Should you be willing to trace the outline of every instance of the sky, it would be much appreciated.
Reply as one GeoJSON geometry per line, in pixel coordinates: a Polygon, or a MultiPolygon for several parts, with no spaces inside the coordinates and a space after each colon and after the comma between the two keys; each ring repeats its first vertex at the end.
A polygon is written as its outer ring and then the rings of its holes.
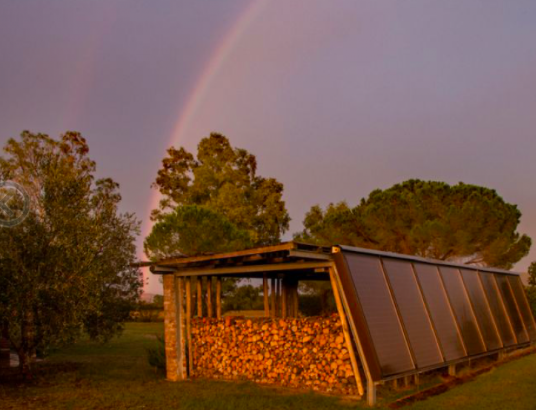
{"type": "MultiPolygon", "coordinates": [[[[159,199],[151,186],[168,146],[183,146],[194,153],[199,140],[213,131],[225,134],[234,146],[245,148],[257,156],[259,175],[276,178],[286,186],[284,196],[292,221],[284,240],[302,228],[303,217],[312,205],[346,200],[352,206],[376,187],[384,189],[410,178],[477,184],[496,189],[507,202],[517,204],[523,215],[518,231],[536,239],[536,52],[536,2],[532,0],[451,0],[361,1],[349,0],[180,0],[76,0],[0,0],[0,145],[26,129],[58,136],[68,130],[80,131],[87,139],[100,176],[110,176],[120,183],[123,199],[120,210],[135,213],[142,222],[143,233],[138,240],[140,259],[143,240],[150,230],[149,213],[159,199]]],[[[157,293],[162,290],[157,278],[147,273],[147,292],[157,293]]],[[[514,267],[521,272],[536,258],[536,244],[530,254],[514,267]]]]}

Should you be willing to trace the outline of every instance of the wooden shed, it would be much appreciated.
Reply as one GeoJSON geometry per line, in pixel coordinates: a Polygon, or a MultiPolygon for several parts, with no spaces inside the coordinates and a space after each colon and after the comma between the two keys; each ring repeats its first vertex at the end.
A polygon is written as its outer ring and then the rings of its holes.
{"type": "Polygon", "coordinates": [[[177,381],[193,376],[231,378],[251,377],[254,381],[269,382],[278,379],[291,386],[362,395],[366,392],[368,404],[376,403],[376,386],[383,382],[410,376],[443,367],[453,371],[458,363],[489,355],[499,355],[508,349],[524,347],[536,342],[536,326],[519,275],[508,271],[459,264],[346,246],[322,247],[289,241],[283,244],[235,252],[164,260],[150,264],[152,273],[163,274],[167,379],[177,381]],[[242,319],[232,321],[222,319],[221,296],[222,279],[229,278],[258,278],[263,283],[264,315],[260,322],[242,319]],[[298,284],[305,280],[325,281],[331,284],[338,315],[311,322],[299,317],[298,284]]]}

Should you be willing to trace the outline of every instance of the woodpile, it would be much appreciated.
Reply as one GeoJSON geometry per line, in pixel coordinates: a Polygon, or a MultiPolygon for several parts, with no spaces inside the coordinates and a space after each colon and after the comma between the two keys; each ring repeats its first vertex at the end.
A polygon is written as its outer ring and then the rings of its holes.
{"type": "Polygon", "coordinates": [[[356,383],[339,316],[335,314],[327,317],[255,319],[233,318],[218,319],[208,318],[192,319],[191,327],[193,362],[192,377],[198,377],[229,379],[244,379],[258,382],[339,394],[357,394],[356,383]]]}

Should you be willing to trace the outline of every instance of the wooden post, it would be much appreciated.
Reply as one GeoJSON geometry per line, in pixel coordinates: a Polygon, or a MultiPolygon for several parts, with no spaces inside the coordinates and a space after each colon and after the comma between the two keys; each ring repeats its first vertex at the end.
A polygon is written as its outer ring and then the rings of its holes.
{"type": "Polygon", "coordinates": [[[404,379],[404,387],[407,388],[411,385],[411,378],[413,377],[409,376],[405,376],[404,379]]]}
{"type": "Polygon", "coordinates": [[[207,316],[211,319],[213,315],[212,302],[212,278],[211,276],[207,276],[207,316]]]}
{"type": "Polygon", "coordinates": [[[221,311],[222,313],[221,304],[221,298],[222,286],[221,277],[217,275],[216,282],[216,313],[217,319],[221,319],[221,311]]]}
{"type": "Polygon", "coordinates": [[[281,317],[281,279],[277,278],[279,279],[276,279],[276,317],[281,317]]]}
{"type": "Polygon", "coordinates": [[[191,284],[193,278],[189,277],[185,279],[186,281],[186,330],[188,349],[188,375],[191,377],[193,373],[193,353],[192,349],[191,328],[192,305],[191,294],[191,284]]]}
{"type": "MultiPolygon", "coordinates": [[[[334,270],[330,268],[330,278],[335,301],[341,322],[343,333],[349,354],[354,375],[359,395],[364,395],[364,390],[354,350],[346,316],[345,314],[335,276],[334,270]]],[[[369,402],[373,396],[374,404],[376,400],[376,388],[373,382],[369,381],[367,386],[368,390],[367,396],[369,397],[369,402]]]]}
{"type": "Polygon", "coordinates": [[[202,306],[203,308],[202,297],[202,277],[198,277],[196,282],[197,290],[197,316],[199,317],[203,317],[203,311],[202,306]]]}
{"type": "Polygon", "coordinates": [[[456,377],[456,365],[454,364],[448,366],[448,372],[449,376],[454,377],[456,377]]]}
{"type": "Polygon", "coordinates": [[[299,281],[297,281],[295,285],[295,287],[293,291],[293,297],[294,301],[293,306],[294,310],[293,315],[294,317],[298,317],[299,313],[299,281]]]}
{"type": "Polygon", "coordinates": [[[180,380],[185,379],[185,373],[184,371],[186,363],[185,356],[185,341],[184,332],[185,328],[184,323],[184,279],[180,276],[177,280],[177,298],[178,306],[177,323],[179,331],[178,334],[178,374],[180,380]]]}
{"type": "Polygon", "coordinates": [[[264,315],[265,317],[269,317],[270,313],[269,304],[268,286],[268,282],[267,273],[263,273],[263,289],[264,309],[264,315]]]}
{"type": "Polygon", "coordinates": [[[276,279],[272,277],[271,280],[271,317],[274,318],[275,318],[276,314],[276,305],[275,307],[276,301],[276,287],[275,282],[276,284],[276,279]]]}
{"type": "Polygon", "coordinates": [[[281,317],[286,319],[287,315],[287,284],[285,280],[281,278],[281,317]]]}
{"type": "Polygon", "coordinates": [[[371,380],[367,380],[367,401],[368,405],[372,407],[376,405],[377,399],[376,388],[376,384],[371,380]]]}

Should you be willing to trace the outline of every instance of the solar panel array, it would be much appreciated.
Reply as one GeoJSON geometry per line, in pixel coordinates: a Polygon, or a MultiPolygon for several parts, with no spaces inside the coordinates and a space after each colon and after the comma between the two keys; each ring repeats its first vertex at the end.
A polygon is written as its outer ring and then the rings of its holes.
{"type": "Polygon", "coordinates": [[[536,340],[536,326],[519,276],[509,272],[482,268],[478,270],[470,267],[450,264],[363,250],[357,248],[341,247],[341,252],[335,255],[336,264],[343,290],[371,377],[376,381],[401,375],[418,372],[523,344],[536,340]]]}

